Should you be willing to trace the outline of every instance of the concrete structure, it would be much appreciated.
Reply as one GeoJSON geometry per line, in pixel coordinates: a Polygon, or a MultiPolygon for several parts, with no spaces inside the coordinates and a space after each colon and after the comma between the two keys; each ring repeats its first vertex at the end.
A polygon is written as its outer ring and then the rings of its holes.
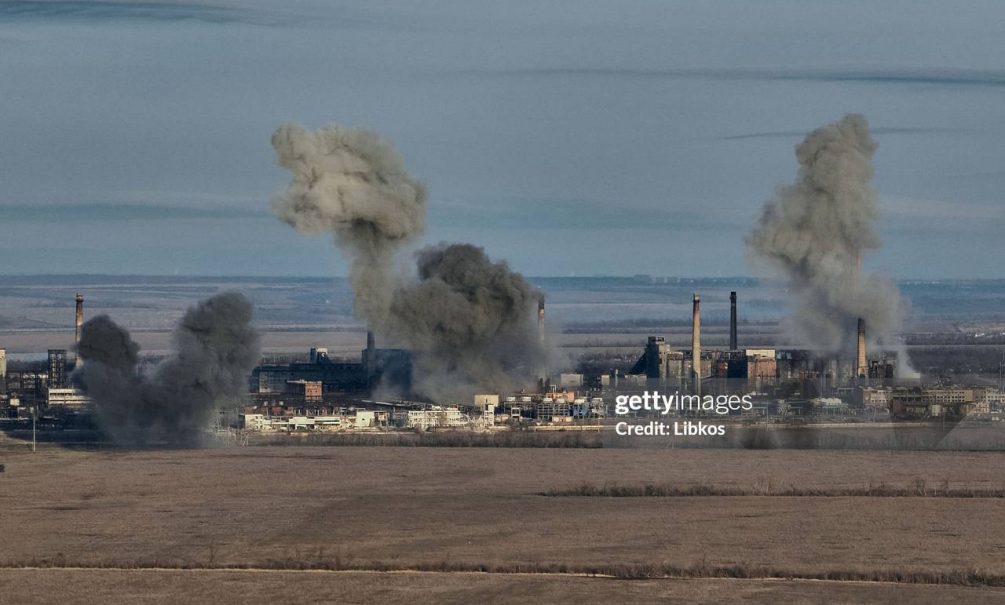
{"type": "Polygon", "coordinates": [[[500,398],[498,394],[475,394],[473,400],[474,406],[479,407],[490,406],[494,407],[500,405],[500,398]]]}
{"type": "Polygon", "coordinates": [[[998,412],[1005,411],[1005,390],[986,388],[980,394],[979,401],[983,403],[991,412],[998,412]]]}
{"type": "Polygon", "coordinates": [[[434,405],[427,409],[421,410],[409,410],[406,421],[408,427],[422,430],[426,430],[434,428],[458,428],[468,424],[469,420],[456,406],[444,407],[434,405]]]}
{"type": "Polygon", "coordinates": [[[944,416],[955,417],[963,417],[974,413],[977,409],[975,394],[975,389],[959,387],[940,387],[925,389],[916,387],[910,388],[902,388],[892,389],[890,405],[891,414],[902,419],[936,418],[944,416]]]}
{"type": "Polygon", "coordinates": [[[642,367],[633,368],[631,374],[644,373],[645,377],[651,380],[663,382],[671,378],[674,374],[672,366],[673,357],[671,348],[662,336],[650,336],[647,342],[644,357],[640,362],[642,367]]]}
{"type": "Polygon", "coordinates": [[[314,364],[327,362],[329,359],[328,348],[312,347],[309,353],[309,362],[314,364]]]}
{"type": "Polygon", "coordinates": [[[858,318],[857,325],[856,369],[855,372],[855,377],[861,379],[867,379],[869,375],[869,371],[866,356],[866,347],[865,322],[863,318],[858,318]]]}
{"type": "Polygon", "coordinates": [[[545,299],[543,295],[540,295],[538,302],[538,333],[541,344],[544,344],[545,340],[545,299]]]}
{"type": "Polygon", "coordinates": [[[267,364],[256,367],[252,372],[249,386],[251,393],[268,394],[283,394],[289,392],[288,385],[300,381],[321,382],[323,394],[354,395],[366,394],[379,384],[396,389],[402,393],[407,393],[411,384],[411,354],[403,349],[379,349],[374,346],[372,333],[368,333],[367,346],[362,352],[360,361],[331,359],[324,348],[313,348],[308,362],[295,362],[287,364],[267,364]]]}
{"type": "MultiPolygon", "coordinates": [[[[496,394],[476,394],[474,397],[474,410],[480,414],[482,425],[486,427],[491,427],[495,422],[495,410],[500,404],[500,397],[496,394]]],[[[514,402],[516,398],[511,398],[514,402]]]]}
{"type": "Polygon", "coordinates": [[[84,323],[83,306],[84,299],[82,293],[76,293],[75,300],[75,337],[74,341],[75,361],[74,367],[76,368],[80,365],[81,361],[79,357],[79,347],[83,323],[84,323]]]}
{"type": "Polygon", "coordinates": [[[696,292],[693,297],[693,312],[692,335],[691,347],[692,351],[692,363],[691,374],[694,394],[701,395],[701,384],[702,380],[701,357],[700,332],[700,297],[696,292]]]}
{"type": "Polygon", "coordinates": [[[559,376],[559,386],[563,389],[582,389],[584,382],[584,378],[583,374],[577,373],[561,373],[559,376]]]}
{"type": "Polygon", "coordinates": [[[6,350],[0,347],[0,382],[5,381],[7,374],[7,367],[6,350]]]}
{"type": "Polygon", "coordinates": [[[51,387],[47,389],[46,403],[50,407],[59,407],[78,410],[89,409],[92,405],[92,400],[84,393],[74,388],[59,388],[51,387]]]}
{"type": "Polygon", "coordinates": [[[730,333],[729,350],[734,351],[738,350],[737,318],[737,292],[733,290],[730,294],[731,311],[730,318],[730,333]]]}
{"type": "Polygon", "coordinates": [[[888,409],[890,405],[892,393],[891,389],[860,387],[855,391],[855,399],[857,404],[867,409],[888,409]]]}
{"type": "Polygon", "coordinates": [[[321,403],[323,396],[322,385],[321,381],[292,380],[287,382],[287,393],[298,397],[302,397],[305,403],[321,403]]]}
{"type": "Polygon", "coordinates": [[[66,361],[67,351],[64,349],[48,349],[48,381],[47,386],[58,389],[66,387],[67,383],[66,366],[66,361]]]}

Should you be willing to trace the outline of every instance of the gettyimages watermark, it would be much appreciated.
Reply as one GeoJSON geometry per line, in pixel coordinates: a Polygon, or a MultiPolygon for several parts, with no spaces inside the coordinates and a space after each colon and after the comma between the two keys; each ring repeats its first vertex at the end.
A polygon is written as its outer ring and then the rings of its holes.
{"type": "Polygon", "coordinates": [[[650,417],[657,416],[661,420],[650,420],[646,422],[622,420],[615,425],[615,433],[620,436],[647,436],[651,437],[672,436],[698,436],[717,437],[726,435],[726,424],[698,420],[668,421],[667,416],[725,416],[753,409],[752,395],[710,395],[682,394],[678,391],[671,394],[662,394],[658,391],[646,391],[641,395],[619,395],[615,401],[615,415],[619,417],[638,416],[650,417]]]}

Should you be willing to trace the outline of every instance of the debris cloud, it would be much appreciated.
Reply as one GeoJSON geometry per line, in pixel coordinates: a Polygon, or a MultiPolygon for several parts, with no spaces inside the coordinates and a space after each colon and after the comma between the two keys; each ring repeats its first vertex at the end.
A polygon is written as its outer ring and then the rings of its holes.
{"type": "Polygon", "coordinates": [[[419,236],[425,227],[426,195],[424,186],[406,171],[402,160],[392,147],[372,132],[333,125],[313,132],[296,125],[282,125],[271,138],[279,164],[294,174],[288,189],[273,200],[272,206],[278,217],[304,234],[332,232],[336,245],[349,255],[355,314],[372,330],[411,349],[413,356],[414,393],[431,398],[459,398],[481,389],[505,390],[531,384],[546,356],[543,343],[535,336],[535,313],[539,294],[525,279],[502,262],[492,262],[481,248],[467,244],[442,244],[418,251],[416,271],[400,272],[395,261],[403,245],[419,236]]]}
{"type": "Polygon", "coordinates": [[[237,292],[227,292],[212,297],[189,309],[174,332],[172,341],[174,353],[155,367],[150,375],[141,373],[138,365],[140,348],[127,331],[105,315],[97,316],[84,324],[78,353],[85,362],[73,376],[94,401],[99,425],[121,446],[173,445],[178,446],[198,445],[220,402],[240,397],[247,389],[247,377],[260,355],[259,334],[251,327],[252,304],[237,292]]]}
{"type": "Polygon", "coordinates": [[[294,175],[286,191],[272,200],[272,207],[277,216],[300,232],[306,234],[333,233],[336,244],[349,256],[351,284],[355,295],[355,311],[363,319],[379,325],[384,322],[394,284],[394,256],[401,246],[422,233],[425,224],[426,188],[406,171],[403,160],[392,147],[373,132],[334,125],[312,132],[294,124],[286,124],[277,129],[271,138],[278,163],[294,175]]]}
{"type": "Polygon", "coordinates": [[[873,174],[872,158],[877,148],[864,116],[850,113],[837,122],[811,132],[796,148],[799,171],[794,184],[779,187],[774,198],[765,204],[758,224],[747,239],[748,249],[754,261],[763,261],[787,279],[794,298],[793,330],[797,338],[825,352],[846,355],[855,350],[857,318],[864,319],[870,340],[875,344],[894,346],[900,330],[903,304],[898,291],[889,279],[860,270],[864,253],[881,245],[874,225],[877,219],[876,196],[870,185],[873,174]]]}

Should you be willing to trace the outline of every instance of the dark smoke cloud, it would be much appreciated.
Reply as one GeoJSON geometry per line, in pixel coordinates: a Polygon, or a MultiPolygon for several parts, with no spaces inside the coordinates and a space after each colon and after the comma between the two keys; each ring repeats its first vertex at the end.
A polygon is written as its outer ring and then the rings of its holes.
{"type": "Polygon", "coordinates": [[[280,218],[303,233],[333,232],[336,244],[350,256],[350,279],[355,295],[355,313],[375,331],[409,347],[414,352],[416,392],[431,398],[460,397],[479,389],[503,390],[532,382],[545,358],[543,346],[534,335],[534,313],[539,294],[504,263],[492,263],[482,249],[469,245],[442,245],[419,252],[417,276],[403,276],[396,270],[395,256],[403,244],[421,234],[425,224],[426,196],[424,187],[408,174],[399,155],[372,132],[332,126],[311,132],[293,124],[280,127],[271,139],[280,165],[294,173],[289,188],[273,200],[273,208],[280,218]]]}
{"type": "Polygon", "coordinates": [[[481,248],[468,244],[441,245],[422,250],[418,255],[418,282],[402,288],[395,295],[390,311],[390,331],[416,353],[416,389],[423,393],[454,394],[471,386],[492,391],[505,391],[526,382],[545,361],[542,348],[533,346],[538,340],[531,318],[540,294],[520,275],[511,271],[505,262],[493,263],[481,248]]]}
{"type": "Polygon", "coordinates": [[[240,396],[247,388],[247,376],[260,357],[259,335],[251,326],[252,304],[240,293],[226,292],[201,302],[187,311],[173,334],[174,354],[159,364],[149,376],[139,373],[138,364],[139,347],[125,330],[103,314],[84,323],[78,352],[84,363],[73,375],[94,401],[98,420],[103,429],[118,443],[129,446],[163,445],[197,445],[221,401],[240,396]]]}
{"type": "Polygon", "coordinates": [[[861,272],[860,262],[864,253],[880,246],[875,229],[876,197],[870,185],[873,174],[872,157],[878,147],[870,134],[866,119],[861,115],[849,114],[837,122],[811,132],[796,148],[799,169],[796,182],[779,188],[774,199],[765,204],[759,223],[747,239],[748,248],[754,260],[763,260],[787,278],[794,296],[795,312],[792,327],[801,340],[828,352],[847,354],[854,350],[857,318],[864,318],[870,340],[892,346],[901,325],[901,299],[895,286],[884,277],[861,272]]]}

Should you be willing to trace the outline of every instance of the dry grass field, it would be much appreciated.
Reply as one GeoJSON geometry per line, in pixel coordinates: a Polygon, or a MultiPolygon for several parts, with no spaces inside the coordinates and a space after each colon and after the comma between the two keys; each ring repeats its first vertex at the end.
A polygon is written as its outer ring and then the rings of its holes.
{"type": "Polygon", "coordinates": [[[956,491],[1005,489],[1005,454],[948,452],[538,449],[347,447],[260,447],[175,451],[93,451],[46,448],[33,455],[20,444],[0,441],[0,511],[0,566],[0,603],[45,602],[28,596],[32,589],[65,602],[139,602],[148,590],[151,602],[171,584],[187,597],[172,602],[251,602],[241,594],[269,601],[270,590],[295,586],[291,600],[347,602],[462,602],[521,602],[535,595],[546,602],[619,601],[655,601],[665,597],[710,601],[805,602],[811,594],[837,602],[881,602],[895,589],[914,591],[916,602],[1005,600],[1000,584],[1005,576],[1005,500],[998,498],[823,496],[548,497],[543,493],[589,485],[709,486],[761,493],[860,490],[871,484],[893,487],[947,486],[956,491]],[[751,579],[665,579],[658,576],[755,576],[751,579]],[[906,583],[806,581],[810,579],[900,580],[906,583]],[[594,573],[647,579],[581,578],[574,573],[594,573]],[[365,570],[411,570],[430,572],[367,574],[365,570]],[[804,578],[798,582],[776,580],[770,576],[804,578]],[[512,575],[515,571],[557,574],[512,575]],[[352,571],[296,571],[305,568],[352,571]]]}
{"type": "Polygon", "coordinates": [[[1002,589],[949,586],[791,580],[740,580],[732,579],[614,580],[598,578],[512,574],[485,574],[418,572],[395,573],[255,571],[241,570],[43,570],[0,570],[0,605],[38,605],[57,602],[61,605],[92,605],[96,603],[170,603],[174,605],[237,603],[244,605],[275,605],[279,603],[330,603],[342,605],[384,604],[391,605],[499,605],[511,603],[537,603],[561,605],[581,605],[589,603],[707,603],[762,605],[802,605],[808,603],[871,605],[896,602],[923,605],[962,603],[970,605],[990,605],[1003,602],[1002,589]]]}

